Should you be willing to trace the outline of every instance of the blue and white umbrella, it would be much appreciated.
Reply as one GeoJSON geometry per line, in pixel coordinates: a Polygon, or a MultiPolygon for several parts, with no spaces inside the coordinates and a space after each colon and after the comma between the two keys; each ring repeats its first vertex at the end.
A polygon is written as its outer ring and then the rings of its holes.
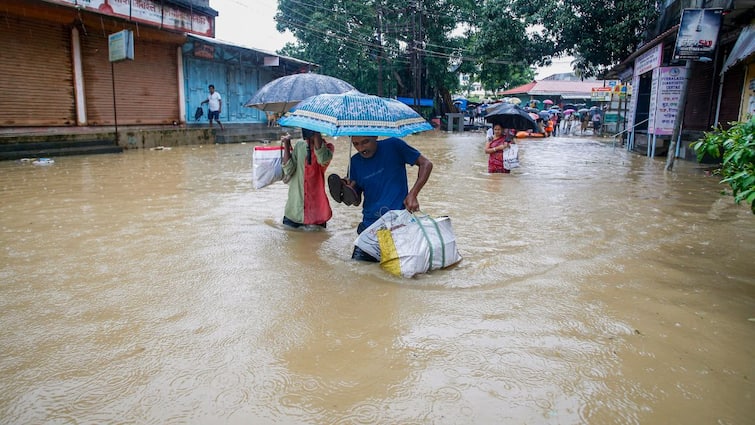
{"type": "Polygon", "coordinates": [[[402,137],[407,135],[432,129],[431,125],[419,114],[408,106],[396,100],[361,93],[356,90],[339,94],[321,94],[310,97],[302,101],[278,121],[281,126],[296,127],[304,128],[332,136],[371,136],[402,137]]]}

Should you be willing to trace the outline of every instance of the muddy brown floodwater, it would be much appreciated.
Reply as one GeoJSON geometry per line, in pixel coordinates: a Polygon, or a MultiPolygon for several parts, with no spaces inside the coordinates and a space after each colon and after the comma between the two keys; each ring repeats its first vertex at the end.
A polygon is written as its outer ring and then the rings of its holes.
{"type": "MultiPolygon", "coordinates": [[[[587,137],[521,140],[521,167],[509,175],[487,175],[482,133],[430,133],[406,138],[436,164],[419,201],[425,213],[451,216],[463,260],[458,266],[409,279],[391,277],[378,266],[349,260],[360,209],[333,203],[334,215],[326,231],[289,231],[280,226],[287,188],[282,182],[256,191],[251,186],[251,144],[176,147],[161,151],[139,150],[122,154],[56,158],[53,165],[37,166],[24,162],[0,162],[0,422],[4,424],[601,424],[754,424],[755,413],[755,216],[719,191],[727,189],[693,162],[677,161],[674,172],[663,172],[665,158],[647,158],[587,137]]],[[[349,140],[340,138],[330,171],[344,174],[349,153],[349,140]]]]}

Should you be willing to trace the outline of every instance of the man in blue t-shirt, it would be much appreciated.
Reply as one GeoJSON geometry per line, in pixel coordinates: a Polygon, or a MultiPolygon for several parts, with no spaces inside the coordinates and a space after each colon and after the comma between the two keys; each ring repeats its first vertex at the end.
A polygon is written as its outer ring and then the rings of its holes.
{"type": "MultiPolygon", "coordinates": [[[[344,202],[348,205],[359,205],[359,199],[363,194],[363,218],[357,229],[358,234],[371,225],[389,210],[406,209],[410,212],[416,212],[420,208],[417,196],[431,174],[433,164],[417,150],[399,138],[389,138],[377,142],[377,136],[351,136],[351,142],[357,152],[351,157],[349,181],[338,179],[344,187],[335,188],[329,177],[329,183],[332,195],[337,202],[344,202]],[[417,178],[410,191],[408,188],[406,164],[419,166],[417,178]],[[346,200],[350,193],[354,193],[356,198],[346,200]]],[[[377,262],[379,261],[355,246],[352,259],[377,262]]]]}

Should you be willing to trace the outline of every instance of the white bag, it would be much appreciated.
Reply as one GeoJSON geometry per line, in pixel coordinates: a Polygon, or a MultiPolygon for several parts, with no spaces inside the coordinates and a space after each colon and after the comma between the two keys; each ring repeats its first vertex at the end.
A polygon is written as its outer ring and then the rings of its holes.
{"type": "Polygon", "coordinates": [[[514,168],[519,168],[518,151],[518,146],[512,143],[508,149],[504,150],[503,155],[504,168],[510,170],[514,168]]]}
{"type": "Polygon", "coordinates": [[[409,277],[431,270],[445,268],[462,260],[456,245],[456,241],[449,217],[439,217],[435,219],[428,215],[418,214],[412,214],[405,210],[390,210],[376,222],[362,232],[355,242],[357,246],[374,257],[380,260],[381,267],[390,273],[398,276],[409,277]]]}
{"type": "Polygon", "coordinates": [[[269,185],[277,181],[283,180],[282,158],[283,146],[255,146],[253,152],[252,166],[253,176],[253,188],[259,189],[269,185]]]}

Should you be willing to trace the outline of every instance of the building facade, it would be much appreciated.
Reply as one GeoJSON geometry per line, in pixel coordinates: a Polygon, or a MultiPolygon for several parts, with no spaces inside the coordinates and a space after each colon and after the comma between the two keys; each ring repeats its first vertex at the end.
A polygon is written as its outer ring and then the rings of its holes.
{"type": "Polygon", "coordinates": [[[695,160],[695,155],[689,145],[717,126],[728,127],[729,123],[748,119],[753,112],[747,106],[755,85],[752,63],[753,43],[741,38],[748,39],[755,13],[755,0],[668,0],[662,3],[662,12],[655,26],[648,30],[647,41],[608,74],[609,78],[620,78],[623,83],[631,83],[633,94],[628,110],[629,148],[652,155],[666,153],[675,132],[676,123],[680,123],[679,140],[674,155],[681,158],[695,160]],[[686,17],[695,17],[693,22],[681,22],[686,13],[686,17]],[[683,115],[677,119],[678,111],[683,111],[683,115]],[[683,54],[688,49],[692,54],[683,54]]]}
{"type": "Polygon", "coordinates": [[[222,120],[226,122],[267,122],[264,113],[242,106],[259,87],[279,76],[310,70],[313,66],[309,63],[263,51],[215,40],[215,18],[218,14],[206,0],[4,0],[0,6],[0,50],[4,59],[0,62],[0,72],[4,77],[0,82],[0,131],[36,127],[72,128],[122,126],[181,126],[194,123],[195,108],[207,97],[209,84],[214,84],[223,97],[224,104],[222,120]],[[133,38],[127,40],[130,59],[111,61],[114,47],[111,36],[125,31],[133,38]]]}

